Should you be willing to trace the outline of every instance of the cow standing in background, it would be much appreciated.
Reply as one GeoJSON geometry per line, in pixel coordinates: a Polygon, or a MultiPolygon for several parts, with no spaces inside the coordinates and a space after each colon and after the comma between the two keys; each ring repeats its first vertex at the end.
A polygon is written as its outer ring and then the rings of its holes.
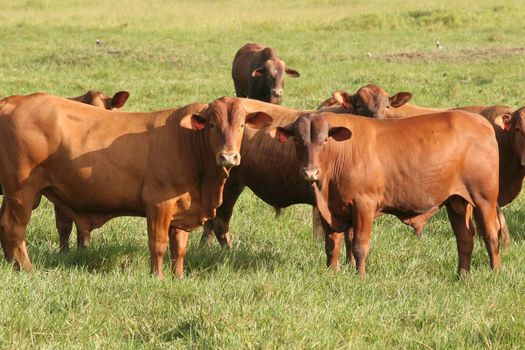
{"type": "Polygon", "coordinates": [[[125,91],[119,91],[111,97],[107,96],[102,92],[95,90],[89,90],[88,92],[82,95],[75,97],[69,97],[68,99],[79,102],[91,105],[97,107],[109,110],[121,108],[129,98],[129,92],[125,91]]]}
{"type": "Polygon", "coordinates": [[[286,74],[291,77],[296,78],[300,76],[299,72],[288,67],[285,64],[277,55],[272,48],[253,43],[248,43],[239,49],[234,58],[232,66],[232,76],[237,97],[246,97],[276,104],[281,104],[284,92],[284,75],[286,74]]]}
{"type": "Polygon", "coordinates": [[[373,218],[384,213],[392,214],[401,219],[413,218],[445,205],[452,228],[456,236],[459,259],[458,273],[464,276],[470,269],[473,239],[470,217],[473,209],[478,229],[485,241],[492,268],[497,270],[500,266],[497,213],[498,183],[498,173],[493,170],[499,166],[498,146],[490,123],[476,115],[459,111],[451,111],[397,120],[377,120],[330,113],[306,113],[289,125],[275,129],[276,136],[282,143],[294,137],[296,150],[296,170],[311,187],[326,230],[326,242],[327,264],[338,269],[338,256],[342,240],[342,232],[353,226],[352,251],[360,277],[365,276],[365,261],[368,254],[373,218]]]}
{"type": "Polygon", "coordinates": [[[234,99],[223,98],[208,104],[192,104],[179,109],[144,113],[107,111],[46,94],[35,94],[26,96],[13,96],[0,100],[0,178],[5,193],[0,211],[0,238],[6,259],[27,270],[32,269],[25,242],[25,232],[36,199],[43,194],[82,230],[91,230],[118,216],[146,216],[147,220],[151,272],[162,278],[162,263],[169,237],[174,275],[183,276],[183,262],[187,248],[188,232],[214,216],[215,210],[222,202],[222,190],[230,169],[240,163],[240,150],[245,124],[257,129],[269,125],[273,119],[268,114],[256,112],[248,114],[234,99]]]}

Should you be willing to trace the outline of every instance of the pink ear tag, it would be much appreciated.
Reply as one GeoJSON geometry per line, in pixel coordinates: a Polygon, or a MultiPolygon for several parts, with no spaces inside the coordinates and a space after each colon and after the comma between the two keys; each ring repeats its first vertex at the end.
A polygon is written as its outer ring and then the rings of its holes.
{"type": "Polygon", "coordinates": [[[506,131],[510,131],[511,129],[511,124],[509,123],[504,123],[504,130],[506,131]]]}
{"type": "Polygon", "coordinates": [[[197,120],[194,120],[193,126],[194,126],[196,130],[201,130],[205,128],[205,123],[202,122],[197,120]]]}
{"type": "Polygon", "coordinates": [[[278,131],[279,135],[278,140],[282,143],[286,142],[288,137],[281,131],[278,131]]]}
{"type": "Polygon", "coordinates": [[[343,107],[349,110],[350,109],[350,105],[345,101],[343,101],[342,104],[343,107]]]}

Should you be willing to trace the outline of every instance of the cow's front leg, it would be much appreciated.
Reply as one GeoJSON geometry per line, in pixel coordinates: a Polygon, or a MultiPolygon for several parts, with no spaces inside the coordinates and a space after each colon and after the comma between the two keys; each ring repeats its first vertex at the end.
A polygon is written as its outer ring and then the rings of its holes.
{"type": "Polygon", "coordinates": [[[175,207],[171,201],[168,201],[160,203],[155,203],[147,208],[148,238],[148,244],[150,253],[151,273],[156,275],[159,279],[163,279],[163,268],[162,270],[163,258],[166,251],[168,239],[168,232],[171,220],[175,211],[175,207]]]}
{"type": "Polygon", "coordinates": [[[356,268],[358,273],[361,278],[365,278],[366,271],[365,262],[369,251],[372,223],[375,211],[366,206],[360,208],[355,205],[354,210],[353,221],[354,233],[352,245],[352,250],[356,263],[356,268]]]}
{"type": "Polygon", "coordinates": [[[203,233],[201,240],[201,246],[205,246],[211,244],[214,235],[222,247],[231,247],[231,241],[229,231],[229,225],[233,211],[234,206],[245,186],[236,182],[232,179],[228,179],[223,191],[223,201],[216,211],[216,216],[213,220],[209,220],[205,223],[203,233]]]}
{"type": "Polygon", "coordinates": [[[171,227],[169,231],[169,237],[170,251],[172,263],[172,271],[175,276],[182,279],[184,272],[184,259],[187,252],[187,248],[189,232],[179,229],[171,227]]]}

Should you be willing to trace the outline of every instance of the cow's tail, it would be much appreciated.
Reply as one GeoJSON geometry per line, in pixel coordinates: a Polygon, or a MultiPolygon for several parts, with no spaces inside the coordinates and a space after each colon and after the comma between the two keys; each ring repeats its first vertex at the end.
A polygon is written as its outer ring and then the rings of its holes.
{"type": "Polygon", "coordinates": [[[324,242],[325,238],[324,230],[322,224],[321,220],[321,216],[317,207],[313,206],[312,209],[312,226],[313,236],[316,241],[320,242],[324,242]]]}
{"type": "Polygon", "coordinates": [[[497,210],[497,214],[499,225],[499,231],[498,231],[500,243],[503,248],[507,248],[510,246],[511,242],[510,237],[510,233],[503,213],[500,207],[498,205],[497,210]]]}
{"type": "Polygon", "coordinates": [[[282,210],[282,208],[274,206],[273,206],[275,213],[275,218],[279,218],[281,214],[282,210]]]}

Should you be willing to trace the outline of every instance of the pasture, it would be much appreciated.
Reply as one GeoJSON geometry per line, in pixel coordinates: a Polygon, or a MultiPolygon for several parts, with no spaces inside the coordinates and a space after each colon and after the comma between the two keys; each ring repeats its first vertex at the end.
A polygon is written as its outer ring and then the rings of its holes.
{"type": "MultiPolygon", "coordinates": [[[[34,212],[27,233],[28,250],[37,272],[33,274],[17,273],[2,259],[0,266],[0,348],[414,348],[519,348],[525,345],[525,195],[504,209],[514,243],[502,253],[502,269],[498,274],[490,271],[486,249],[480,240],[476,240],[470,276],[460,279],[456,276],[457,258],[456,241],[443,209],[430,220],[420,241],[413,236],[411,229],[390,215],[375,219],[366,279],[362,282],[353,271],[330,272],[325,269],[324,247],[311,236],[311,208],[302,204],[285,209],[277,219],[272,209],[246,189],[235,208],[231,228],[234,248],[225,252],[216,244],[206,249],[199,248],[201,229],[192,233],[185,264],[186,278],[157,280],[150,276],[145,218],[119,218],[92,233],[91,246],[85,251],[77,251],[73,234],[69,253],[59,253],[52,205],[46,201],[34,212]]],[[[451,107],[479,104],[505,104],[517,107],[525,104],[525,4],[519,0],[502,1],[387,1],[289,0],[277,2],[195,1],[88,1],[16,0],[2,5],[0,16],[0,96],[44,91],[61,96],[77,96],[92,88],[111,94],[119,90],[130,90],[131,96],[123,110],[144,111],[177,107],[196,101],[205,102],[234,93],[230,65],[236,50],[247,42],[270,44],[289,65],[301,73],[300,79],[286,79],[284,105],[300,109],[315,109],[333,90],[343,88],[351,92],[368,83],[380,84],[387,92],[410,91],[415,95],[411,102],[422,106],[451,107]],[[438,39],[444,48],[435,47],[438,39]]]]}

